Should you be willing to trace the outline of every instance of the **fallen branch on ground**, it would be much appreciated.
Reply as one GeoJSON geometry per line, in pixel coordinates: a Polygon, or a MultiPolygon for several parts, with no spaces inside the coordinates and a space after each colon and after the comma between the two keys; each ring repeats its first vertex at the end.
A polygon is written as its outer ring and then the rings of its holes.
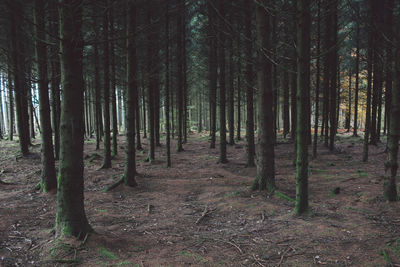
{"type": "Polygon", "coordinates": [[[197,225],[207,216],[215,210],[216,209],[210,210],[208,209],[208,205],[206,205],[201,215],[202,216],[198,218],[195,223],[197,225]]]}

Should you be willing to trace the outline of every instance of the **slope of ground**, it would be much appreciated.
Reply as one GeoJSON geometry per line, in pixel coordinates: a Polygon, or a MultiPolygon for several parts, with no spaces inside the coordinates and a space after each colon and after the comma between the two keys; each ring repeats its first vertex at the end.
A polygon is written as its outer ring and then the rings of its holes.
{"type": "Polygon", "coordinates": [[[400,203],[388,203],[381,197],[384,154],[384,145],[370,148],[370,163],[361,163],[361,139],[340,135],[336,153],[331,153],[321,145],[318,158],[310,161],[310,197],[311,213],[305,217],[294,217],[292,213],[295,194],[295,168],[293,164],[293,144],[280,139],[276,149],[276,175],[278,191],[275,195],[248,191],[249,186],[255,177],[256,168],[245,168],[245,153],[244,140],[228,148],[229,164],[218,164],[218,150],[209,149],[208,136],[195,134],[190,136],[184,152],[172,154],[172,168],[165,168],[165,146],[157,148],[156,161],[151,164],[143,161],[147,153],[138,152],[138,187],[133,189],[121,186],[106,194],[103,190],[118,179],[123,171],[124,150],[124,136],[119,137],[119,153],[113,161],[113,169],[98,170],[102,163],[101,151],[96,151],[93,142],[87,141],[85,147],[85,204],[87,216],[96,233],[81,242],[65,239],[55,239],[53,230],[55,218],[56,195],[37,192],[34,188],[40,178],[40,146],[34,146],[32,155],[26,158],[17,157],[17,142],[0,141],[0,180],[14,184],[0,184],[0,266],[7,266],[237,266],[305,266],[316,265],[339,266],[400,266],[400,203]]]}

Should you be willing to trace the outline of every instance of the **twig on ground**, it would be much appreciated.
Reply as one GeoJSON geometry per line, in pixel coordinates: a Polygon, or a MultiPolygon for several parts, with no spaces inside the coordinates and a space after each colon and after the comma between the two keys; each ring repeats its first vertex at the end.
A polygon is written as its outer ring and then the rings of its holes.
{"type": "Polygon", "coordinates": [[[213,211],[208,210],[208,205],[206,205],[202,213],[201,217],[197,219],[195,223],[196,225],[200,223],[204,218],[205,217],[210,213],[213,211]]]}
{"type": "Polygon", "coordinates": [[[276,267],[279,267],[282,263],[285,255],[291,248],[292,247],[288,247],[282,254],[279,262],[276,267]]]}
{"type": "Polygon", "coordinates": [[[266,265],[262,264],[258,258],[257,260],[257,258],[254,254],[252,255],[255,261],[262,267],[266,267],[266,265]]]}
{"type": "Polygon", "coordinates": [[[234,242],[226,241],[222,240],[225,242],[233,246],[238,249],[238,250],[242,255],[243,253],[243,252],[241,248],[236,244],[234,242]]]}

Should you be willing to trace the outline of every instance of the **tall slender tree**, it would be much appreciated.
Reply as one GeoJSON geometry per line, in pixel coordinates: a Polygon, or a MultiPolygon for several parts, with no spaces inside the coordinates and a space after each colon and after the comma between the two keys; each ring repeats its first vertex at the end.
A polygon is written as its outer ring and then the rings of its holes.
{"type": "Polygon", "coordinates": [[[34,12],[35,32],[35,48],[39,81],[38,80],[39,88],[39,97],[41,133],[41,165],[42,163],[41,171],[41,189],[46,192],[57,188],[56,172],[54,162],[51,122],[48,83],[47,50],[45,39],[46,41],[45,16],[45,0],[35,0],[34,12]]]}
{"type": "Polygon", "coordinates": [[[316,79],[315,96],[315,108],[314,129],[314,133],[313,148],[312,146],[313,152],[313,158],[317,157],[318,136],[319,116],[319,108],[320,86],[320,53],[321,51],[320,46],[321,44],[320,39],[321,31],[320,22],[321,0],[317,0],[317,38],[316,43],[317,41],[316,48],[317,59],[316,66],[316,74],[315,81],[316,79]]]}
{"type": "Polygon", "coordinates": [[[271,48],[271,32],[270,17],[266,8],[271,1],[265,0],[257,4],[256,11],[257,39],[258,60],[257,77],[259,93],[258,96],[258,123],[259,127],[258,132],[258,142],[257,146],[258,150],[257,161],[257,176],[255,181],[253,182],[252,189],[266,190],[270,192],[273,192],[275,188],[275,166],[274,145],[275,141],[274,132],[274,127],[270,127],[274,124],[273,101],[272,74],[272,64],[269,59],[267,59],[265,55],[271,48]]]}
{"type": "Polygon", "coordinates": [[[309,95],[308,91],[310,86],[310,35],[311,23],[310,0],[297,0],[297,15],[298,19],[297,28],[297,83],[297,116],[296,139],[297,154],[296,157],[296,200],[295,211],[298,215],[305,213],[308,209],[308,136],[307,125],[304,123],[309,110],[307,98],[309,95]]]}
{"type": "MultiPolygon", "coordinates": [[[[9,10],[10,22],[10,40],[12,75],[13,73],[14,83],[16,108],[17,122],[20,149],[23,156],[29,155],[29,145],[30,141],[28,124],[27,93],[26,77],[24,77],[25,67],[23,61],[25,54],[25,47],[22,34],[23,32],[22,18],[24,17],[24,8],[20,0],[14,1],[8,0],[6,2],[9,10]]],[[[13,113],[13,110],[9,111],[13,113]]]]}
{"type": "Polygon", "coordinates": [[[253,53],[252,40],[252,16],[254,7],[253,5],[253,1],[249,0],[246,0],[245,17],[245,34],[246,40],[245,46],[246,68],[245,72],[246,94],[246,167],[255,167],[254,157],[255,153],[254,130],[254,114],[253,99],[254,95],[253,82],[253,72],[252,57],[253,53]]]}
{"type": "Polygon", "coordinates": [[[56,232],[59,235],[70,235],[80,238],[84,238],[89,233],[93,231],[87,220],[84,208],[84,184],[83,173],[84,169],[83,158],[84,131],[83,114],[83,90],[84,86],[82,60],[83,56],[82,15],[82,0],[60,0],[60,27],[61,49],[61,70],[63,94],[60,127],[60,163],[58,181],[57,197],[56,232]]]}
{"type": "Polygon", "coordinates": [[[170,61],[169,54],[170,45],[169,38],[170,37],[169,32],[169,1],[167,0],[166,3],[166,8],[165,13],[166,11],[165,24],[166,43],[165,52],[166,50],[165,57],[165,105],[166,127],[166,150],[167,158],[166,165],[167,167],[171,167],[171,163],[170,142],[170,79],[169,81],[170,76],[170,72],[169,61],[170,61]]]}
{"type": "Polygon", "coordinates": [[[103,55],[104,73],[103,96],[103,106],[104,128],[104,156],[102,168],[104,169],[111,168],[111,143],[110,120],[110,78],[109,43],[109,15],[108,0],[104,0],[105,10],[103,16],[103,37],[104,41],[103,45],[103,55]]]}
{"type": "Polygon", "coordinates": [[[135,142],[135,108],[137,93],[134,92],[138,90],[137,85],[137,64],[135,35],[136,29],[136,0],[129,0],[128,5],[128,21],[127,34],[128,38],[127,43],[128,52],[127,57],[127,79],[128,89],[126,92],[126,143],[127,141],[125,158],[124,181],[125,185],[132,186],[132,187],[137,185],[135,180],[136,170],[136,159],[135,155],[136,151],[135,142]]]}
{"type": "Polygon", "coordinates": [[[218,45],[219,71],[219,100],[220,132],[220,148],[219,163],[227,163],[227,152],[226,129],[226,76],[225,46],[225,42],[226,38],[224,29],[225,27],[225,0],[219,0],[219,35],[218,33],[219,41],[218,45]]]}
{"type": "Polygon", "coordinates": [[[210,114],[210,138],[211,136],[210,144],[210,148],[215,148],[216,138],[216,117],[217,113],[216,109],[217,101],[217,63],[218,65],[217,56],[217,44],[215,18],[215,9],[214,4],[212,0],[208,0],[207,4],[208,14],[208,22],[209,56],[209,64],[208,68],[209,82],[209,92],[210,114]]]}

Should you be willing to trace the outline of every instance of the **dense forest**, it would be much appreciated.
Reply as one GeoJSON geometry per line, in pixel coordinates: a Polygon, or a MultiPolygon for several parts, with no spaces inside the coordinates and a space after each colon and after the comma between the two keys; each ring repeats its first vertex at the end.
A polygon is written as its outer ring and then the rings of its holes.
{"type": "Polygon", "coordinates": [[[304,266],[317,265],[340,266],[400,266],[400,212],[397,175],[400,124],[400,2],[393,0],[146,0],[0,0],[0,266],[304,266]]]}

